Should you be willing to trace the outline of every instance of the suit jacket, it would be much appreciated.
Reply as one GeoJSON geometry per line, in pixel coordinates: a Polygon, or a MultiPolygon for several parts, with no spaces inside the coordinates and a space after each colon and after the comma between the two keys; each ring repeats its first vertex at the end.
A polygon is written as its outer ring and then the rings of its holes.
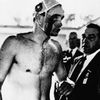
{"type": "MultiPolygon", "coordinates": [[[[83,55],[83,53],[79,50],[77,49],[74,55],[75,56],[70,57],[72,58],[68,60],[65,64],[66,70],[68,74],[69,72],[69,70],[71,66],[72,65],[75,58],[83,55]]],[[[67,53],[69,52],[67,51],[66,51],[67,53]]]]}
{"type": "MultiPolygon", "coordinates": [[[[69,96],[69,99],[67,100],[100,100],[100,59],[99,61],[100,57],[100,52],[96,54],[96,55],[91,61],[85,69],[81,74],[78,80],[77,81],[75,86],[73,90],[69,96]]],[[[77,69],[77,66],[76,67],[77,69]]]]}

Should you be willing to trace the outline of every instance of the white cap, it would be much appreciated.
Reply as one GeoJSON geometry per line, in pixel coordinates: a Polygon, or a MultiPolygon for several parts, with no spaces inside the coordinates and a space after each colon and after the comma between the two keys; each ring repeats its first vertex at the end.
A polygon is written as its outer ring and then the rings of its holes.
{"type": "Polygon", "coordinates": [[[60,3],[55,0],[44,0],[44,3],[46,7],[47,11],[54,7],[58,5],[62,5],[60,3]]]}
{"type": "Polygon", "coordinates": [[[42,6],[41,12],[40,10],[39,13],[40,14],[44,12],[46,12],[52,8],[58,5],[62,5],[60,3],[55,0],[45,0],[41,2],[42,6]]]}

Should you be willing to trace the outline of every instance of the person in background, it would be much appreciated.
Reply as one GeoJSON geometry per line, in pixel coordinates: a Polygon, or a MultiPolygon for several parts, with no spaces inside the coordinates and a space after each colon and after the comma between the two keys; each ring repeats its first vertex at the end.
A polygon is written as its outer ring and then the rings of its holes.
{"type": "MultiPolygon", "coordinates": [[[[69,43],[69,50],[65,51],[62,52],[63,62],[64,65],[66,69],[66,76],[67,78],[70,69],[73,64],[75,58],[82,56],[84,54],[79,50],[80,46],[80,40],[77,36],[77,33],[75,32],[71,32],[69,35],[69,41],[68,39],[69,43]]],[[[55,82],[55,87],[54,92],[55,100],[59,100],[60,98],[60,97],[62,98],[60,99],[62,100],[66,100],[66,97],[65,96],[61,96],[63,97],[60,96],[59,90],[58,86],[59,87],[60,86],[62,82],[58,81],[55,82]],[[59,86],[58,85],[59,83],[59,86]]],[[[61,68],[59,72],[60,72],[58,75],[59,75],[58,78],[61,76],[60,73],[62,72],[63,73],[61,70],[61,68]]]]}
{"type": "Polygon", "coordinates": [[[66,80],[66,82],[63,82],[61,86],[60,85],[59,90],[61,95],[67,95],[65,96],[69,99],[67,100],[100,100],[100,60],[99,62],[100,56],[100,26],[96,24],[92,23],[88,24],[90,25],[87,25],[86,29],[84,33],[85,34],[82,34],[83,39],[82,41],[82,45],[84,53],[85,53],[84,56],[79,59],[75,59],[77,60],[74,64],[74,65],[71,70],[70,68],[69,74],[66,80]],[[69,89],[68,91],[68,87],[70,87],[69,89]]]}
{"type": "Polygon", "coordinates": [[[59,68],[62,69],[63,73],[60,78],[62,79],[64,78],[66,73],[64,68],[62,65],[62,59],[61,55],[62,49],[59,43],[49,37],[53,36],[57,36],[60,29],[62,25],[62,20],[64,16],[64,11],[61,4],[54,0],[43,0],[45,1],[41,2],[35,6],[35,12],[34,16],[35,30],[31,32],[18,34],[15,36],[9,36],[4,42],[0,50],[0,93],[2,97],[0,95],[0,99],[7,100],[50,100],[49,94],[50,94],[51,81],[53,72],[59,73],[57,69],[59,68]]]}
{"type": "Polygon", "coordinates": [[[63,61],[65,65],[67,72],[67,74],[71,66],[72,65],[75,58],[83,55],[83,53],[79,50],[80,46],[80,40],[77,36],[77,33],[75,32],[71,32],[69,35],[69,41],[68,39],[69,43],[69,50],[65,51],[63,51],[63,56],[64,54],[63,59],[63,61]]]}

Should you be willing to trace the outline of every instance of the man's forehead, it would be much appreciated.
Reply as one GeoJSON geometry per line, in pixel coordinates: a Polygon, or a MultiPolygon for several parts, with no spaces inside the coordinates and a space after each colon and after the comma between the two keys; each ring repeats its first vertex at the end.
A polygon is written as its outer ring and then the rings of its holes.
{"type": "Polygon", "coordinates": [[[98,32],[98,30],[94,28],[88,28],[85,30],[85,34],[97,34],[98,32]]]}
{"type": "Polygon", "coordinates": [[[70,33],[69,38],[77,38],[77,34],[71,34],[70,33]]]}
{"type": "Polygon", "coordinates": [[[77,38],[77,36],[76,35],[72,35],[68,38],[77,38]]]}
{"type": "Polygon", "coordinates": [[[49,15],[53,15],[56,14],[64,16],[64,11],[62,7],[62,6],[59,5],[53,8],[48,11],[49,15]]]}

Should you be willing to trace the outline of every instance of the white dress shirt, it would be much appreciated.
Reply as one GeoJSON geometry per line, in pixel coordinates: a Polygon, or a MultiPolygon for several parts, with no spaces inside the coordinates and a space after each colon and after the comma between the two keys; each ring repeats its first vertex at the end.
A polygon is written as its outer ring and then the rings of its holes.
{"type": "Polygon", "coordinates": [[[71,49],[69,47],[69,52],[72,50],[72,56],[74,56],[78,48],[77,47],[73,49],[71,49]]]}
{"type": "Polygon", "coordinates": [[[72,52],[72,56],[74,56],[78,48],[77,47],[73,49],[72,52]]]}

